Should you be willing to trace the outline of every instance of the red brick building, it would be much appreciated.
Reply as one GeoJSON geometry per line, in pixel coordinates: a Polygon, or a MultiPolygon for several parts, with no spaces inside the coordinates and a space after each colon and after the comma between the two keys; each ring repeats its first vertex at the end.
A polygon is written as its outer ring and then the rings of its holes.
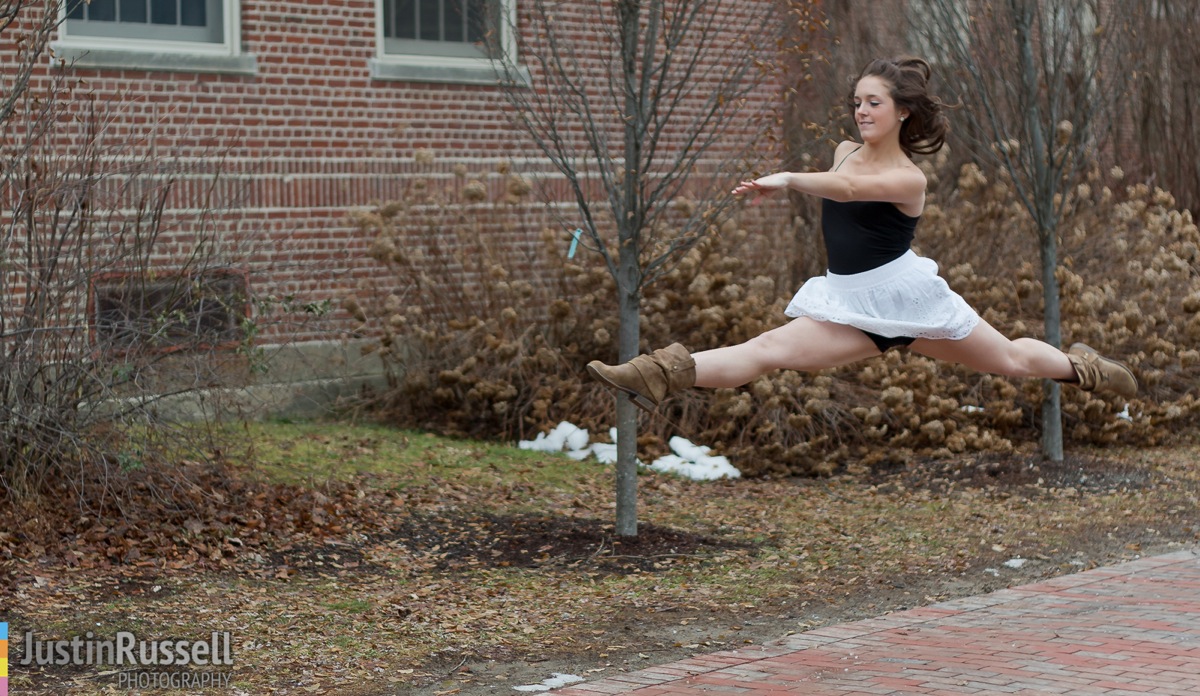
{"type": "MultiPolygon", "coordinates": [[[[502,58],[519,65],[522,80],[530,73],[510,27],[524,27],[519,0],[93,0],[84,4],[68,0],[53,48],[55,65],[66,66],[107,109],[107,130],[113,136],[143,143],[160,158],[201,164],[201,170],[222,172],[211,201],[215,214],[210,223],[237,250],[254,294],[293,295],[308,302],[336,297],[372,271],[363,251],[370,240],[359,239],[346,216],[353,208],[397,197],[414,174],[450,177],[464,169],[486,176],[504,161],[521,160],[526,168],[539,169],[539,154],[509,125],[492,61],[502,58]]],[[[562,7],[559,21],[588,37],[593,10],[586,1],[562,7]]],[[[775,98],[777,89],[769,86],[754,97],[765,103],[775,98]]],[[[181,198],[184,209],[199,195],[195,190],[181,198]]],[[[493,176],[496,191],[503,191],[503,181],[493,176]]],[[[176,213],[186,228],[186,209],[176,213]]]]}

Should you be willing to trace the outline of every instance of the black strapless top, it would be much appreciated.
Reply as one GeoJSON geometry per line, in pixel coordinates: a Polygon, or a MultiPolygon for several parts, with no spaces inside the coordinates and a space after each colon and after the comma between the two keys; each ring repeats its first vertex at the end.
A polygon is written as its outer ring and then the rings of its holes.
{"type": "Polygon", "coordinates": [[[902,213],[893,203],[872,201],[837,202],[824,198],[822,208],[822,229],[827,252],[829,271],[839,275],[849,275],[874,269],[898,258],[909,251],[919,219],[902,213]]]}

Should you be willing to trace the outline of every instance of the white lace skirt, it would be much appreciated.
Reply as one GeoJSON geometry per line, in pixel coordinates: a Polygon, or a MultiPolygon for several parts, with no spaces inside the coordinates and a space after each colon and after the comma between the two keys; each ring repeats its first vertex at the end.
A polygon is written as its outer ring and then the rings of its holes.
{"type": "Polygon", "coordinates": [[[910,250],[903,256],[878,268],[852,275],[827,274],[810,279],[800,288],[784,312],[790,317],[808,316],[816,320],[848,325],[886,337],[906,337],[960,340],[967,337],[980,320],[979,315],[939,276],[936,261],[918,256],[910,250]]]}

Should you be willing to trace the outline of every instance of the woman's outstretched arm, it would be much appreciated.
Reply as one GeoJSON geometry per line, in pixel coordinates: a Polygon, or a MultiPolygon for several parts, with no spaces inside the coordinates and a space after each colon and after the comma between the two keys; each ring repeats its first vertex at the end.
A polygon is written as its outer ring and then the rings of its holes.
{"type": "Polygon", "coordinates": [[[733,190],[734,194],[754,193],[761,196],[786,188],[839,202],[858,201],[880,201],[919,208],[924,200],[926,180],[922,172],[916,166],[895,168],[879,174],[852,174],[840,172],[811,172],[805,173],[781,172],[742,182],[733,190]]]}

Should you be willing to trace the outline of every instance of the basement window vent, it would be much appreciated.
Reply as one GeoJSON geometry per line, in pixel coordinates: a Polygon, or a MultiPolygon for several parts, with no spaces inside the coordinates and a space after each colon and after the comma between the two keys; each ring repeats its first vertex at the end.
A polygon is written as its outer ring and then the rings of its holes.
{"type": "Polygon", "coordinates": [[[136,275],[108,276],[95,282],[93,288],[93,332],[97,345],[108,349],[125,350],[137,348],[172,350],[212,347],[239,342],[242,320],[248,316],[248,294],[245,276],[234,272],[210,272],[197,275],[157,275],[152,279],[136,275]]]}

